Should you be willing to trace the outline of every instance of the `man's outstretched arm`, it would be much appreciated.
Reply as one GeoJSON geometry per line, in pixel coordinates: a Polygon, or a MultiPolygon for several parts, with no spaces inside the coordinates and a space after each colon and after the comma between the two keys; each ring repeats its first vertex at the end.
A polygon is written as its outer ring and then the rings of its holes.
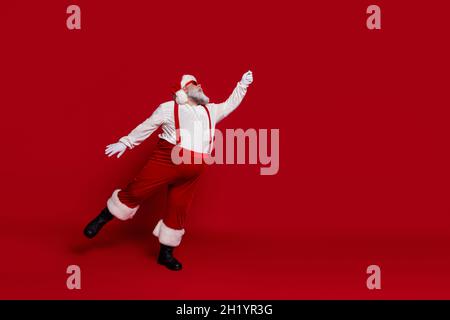
{"type": "Polygon", "coordinates": [[[167,115],[164,111],[163,106],[161,104],[153,113],[152,115],[140,124],[135,128],[127,135],[120,138],[118,142],[107,146],[105,152],[109,157],[110,157],[118,152],[118,158],[125,152],[127,147],[131,149],[140,144],[146,139],[166,121],[167,115]]]}
{"type": "Polygon", "coordinates": [[[247,71],[242,77],[241,81],[237,83],[237,84],[232,93],[229,97],[225,102],[213,105],[213,111],[215,115],[216,123],[217,123],[226,117],[238,107],[242,101],[247,91],[248,86],[253,82],[253,76],[251,71],[247,71]]]}

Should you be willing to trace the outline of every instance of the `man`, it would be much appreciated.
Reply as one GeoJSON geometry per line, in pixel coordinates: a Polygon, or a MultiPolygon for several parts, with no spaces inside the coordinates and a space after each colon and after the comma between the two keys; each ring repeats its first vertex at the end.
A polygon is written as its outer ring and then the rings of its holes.
{"type": "Polygon", "coordinates": [[[96,218],[89,223],[84,230],[85,237],[93,238],[105,224],[114,218],[125,220],[132,218],[138,209],[141,203],[160,187],[164,186],[168,192],[167,212],[154,228],[153,233],[160,241],[160,250],[157,261],[171,270],[177,271],[182,269],[182,264],[173,257],[173,250],[180,244],[182,237],[185,232],[184,225],[187,211],[191,202],[198,179],[205,167],[205,162],[195,160],[196,156],[202,159],[211,153],[215,127],[217,123],[223,119],[239,106],[245,95],[248,87],[253,81],[252,71],[248,71],[242,77],[229,97],[225,102],[217,104],[211,103],[194,76],[190,75],[183,75],[180,84],[175,90],[174,95],[175,101],[169,101],[161,104],[150,117],[140,124],[126,136],[120,138],[118,142],[107,146],[105,152],[110,157],[116,154],[118,159],[127,149],[132,149],[151,135],[155,130],[161,126],[162,132],[159,136],[159,140],[147,163],[133,180],[123,189],[116,189],[107,201],[107,205],[96,218]],[[183,159],[193,159],[178,164],[174,163],[172,155],[175,147],[179,148],[183,154],[183,159]],[[200,127],[202,134],[197,134],[200,127]]]}

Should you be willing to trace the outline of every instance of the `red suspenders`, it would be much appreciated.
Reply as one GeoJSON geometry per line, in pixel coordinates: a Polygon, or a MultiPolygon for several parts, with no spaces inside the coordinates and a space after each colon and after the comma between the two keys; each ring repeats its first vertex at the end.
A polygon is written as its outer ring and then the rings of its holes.
{"type": "MultiPolygon", "coordinates": [[[[176,134],[176,144],[178,144],[181,142],[181,138],[179,130],[179,107],[177,103],[175,101],[174,106],[174,118],[176,134]]],[[[206,112],[208,117],[209,127],[209,149],[207,150],[211,151],[212,143],[212,134],[211,130],[212,126],[210,114],[208,109],[206,106],[202,105],[206,112]]]]}
{"type": "Polygon", "coordinates": [[[176,144],[178,145],[181,141],[181,139],[179,129],[179,110],[178,105],[175,101],[174,108],[174,118],[176,134],[176,144]]]}
{"type": "Polygon", "coordinates": [[[205,105],[202,105],[206,112],[208,117],[209,125],[208,132],[209,130],[209,140],[208,151],[211,152],[212,150],[212,142],[213,144],[212,137],[212,126],[211,119],[209,111],[205,105]]]}

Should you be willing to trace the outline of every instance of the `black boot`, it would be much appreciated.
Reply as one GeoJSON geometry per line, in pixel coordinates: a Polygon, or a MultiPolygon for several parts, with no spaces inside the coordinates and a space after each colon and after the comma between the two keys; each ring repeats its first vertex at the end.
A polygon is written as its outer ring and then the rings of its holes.
{"type": "Polygon", "coordinates": [[[105,207],[98,216],[94,219],[85,227],[84,231],[84,235],[89,238],[93,238],[100,230],[106,223],[113,219],[114,216],[111,214],[107,207],[105,207]]]}
{"type": "Polygon", "coordinates": [[[157,262],[160,264],[165,266],[169,269],[174,271],[178,271],[182,269],[182,265],[178,260],[173,257],[173,251],[174,247],[172,247],[161,244],[160,251],[157,262]]]}

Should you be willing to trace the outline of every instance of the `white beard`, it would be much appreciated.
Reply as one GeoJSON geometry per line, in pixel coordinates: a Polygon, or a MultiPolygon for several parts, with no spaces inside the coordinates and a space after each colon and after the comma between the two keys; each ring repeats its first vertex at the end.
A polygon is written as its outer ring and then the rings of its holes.
{"type": "Polygon", "coordinates": [[[209,103],[209,97],[205,95],[203,91],[195,89],[191,90],[190,89],[187,93],[188,97],[190,98],[196,103],[200,105],[204,105],[208,103],[209,103]]]}

